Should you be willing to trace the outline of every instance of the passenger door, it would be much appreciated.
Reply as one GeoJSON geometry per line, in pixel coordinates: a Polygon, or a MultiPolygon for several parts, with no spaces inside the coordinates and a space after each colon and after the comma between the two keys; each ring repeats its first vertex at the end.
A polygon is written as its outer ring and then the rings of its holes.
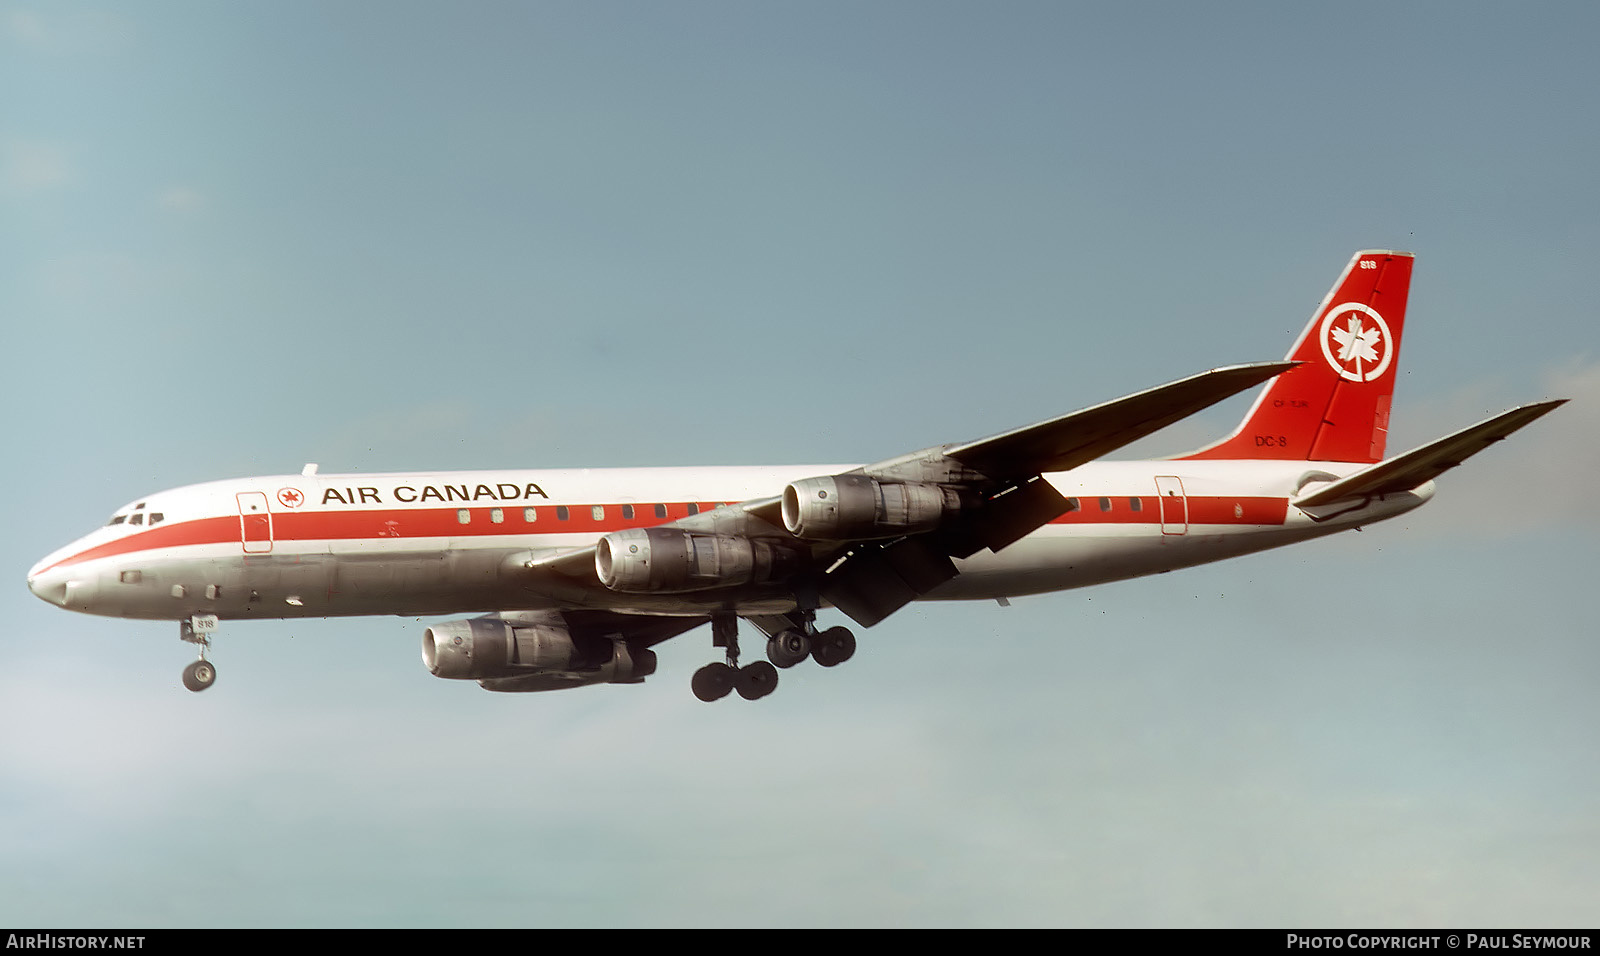
{"type": "Polygon", "coordinates": [[[272,523],[266,494],[262,492],[245,492],[236,494],[240,518],[241,541],[244,553],[271,553],[273,545],[272,523]]]}

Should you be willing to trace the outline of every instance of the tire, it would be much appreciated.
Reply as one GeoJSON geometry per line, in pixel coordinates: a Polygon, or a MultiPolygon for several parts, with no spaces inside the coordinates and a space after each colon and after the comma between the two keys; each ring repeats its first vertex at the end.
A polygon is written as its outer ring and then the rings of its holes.
{"type": "Polygon", "coordinates": [[[759,661],[739,669],[736,688],[740,696],[747,700],[756,700],[766,696],[776,689],[779,677],[776,667],[771,662],[759,661]]]}
{"type": "Polygon", "coordinates": [[[832,667],[851,659],[856,649],[856,639],[849,629],[842,627],[835,627],[821,633],[813,642],[812,655],[819,665],[826,667],[832,667]]]}
{"type": "Polygon", "coordinates": [[[711,663],[696,671],[691,682],[692,690],[697,698],[706,702],[716,701],[726,696],[734,687],[736,675],[733,669],[724,663],[711,663]]]}
{"type": "Polygon", "coordinates": [[[776,667],[786,669],[794,666],[805,660],[811,654],[811,640],[799,629],[787,629],[769,639],[766,650],[768,658],[776,667]]]}
{"type": "Polygon", "coordinates": [[[186,667],[183,672],[182,679],[184,686],[192,692],[199,692],[207,689],[214,685],[216,677],[216,669],[210,662],[203,660],[197,660],[186,667]]]}

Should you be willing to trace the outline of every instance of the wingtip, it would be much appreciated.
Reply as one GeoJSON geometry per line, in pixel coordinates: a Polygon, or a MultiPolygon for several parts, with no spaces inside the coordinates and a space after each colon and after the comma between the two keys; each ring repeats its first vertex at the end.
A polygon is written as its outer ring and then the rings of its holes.
{"type": "Polygon", "coordinates": [[[1285,360],[1278,361],[1250,363],[1221,367],[1211,370],[1212,373],[1227,373],[1250,376],[1256,376],[1263,380],[1279,375],[1297,366],[1305,363],[1301,361],[1285,360]]]}
{"type": "Polygon", "coordinates": [[[1569,398],[1556,398],[1530,403],[1522,407],[1535,412],[1535,417],[1542,416],[1571,401],[1569,398]]]}
{"type": "Polygon", "coordinates": [[[1212,373],[1229,372],[1237,372],[1272,369],[1286,369],[1303,363],[1299,361],[1285,360],[1245,363],[1218,367],[1208,370],[1212,373]]]}
{"type": "Polygon", "coordinates": [[[1509,409],[1504,414],[1508,415],[1522,413],[1531,414],[1534,418],[1546,414],[1572,400],[1568,398],[1555,398],[1526,403],[1509,409]]]}

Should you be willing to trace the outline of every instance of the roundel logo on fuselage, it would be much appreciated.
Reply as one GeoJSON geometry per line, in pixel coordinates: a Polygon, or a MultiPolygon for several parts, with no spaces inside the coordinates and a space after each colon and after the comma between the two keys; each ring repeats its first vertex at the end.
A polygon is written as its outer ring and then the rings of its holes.
{"type": "Polygon", "coordinates": [[[278,499],[283,506],[293,509],[301,506],[305,501],[305,496],[299,489],[291,487],[284,487],[277,492],[278,499]]]}
{"type": "Polygon", "coordinates": [[[1371,382],[1382,376],[1389,369],[1393,355],[1393,340],[1387,323],[1377,311],[1361,303],[1345,302],[1329,309],[1320,326],[1321,350],[1330,367],[1343,378],[1355,382],[1371,382]]]}

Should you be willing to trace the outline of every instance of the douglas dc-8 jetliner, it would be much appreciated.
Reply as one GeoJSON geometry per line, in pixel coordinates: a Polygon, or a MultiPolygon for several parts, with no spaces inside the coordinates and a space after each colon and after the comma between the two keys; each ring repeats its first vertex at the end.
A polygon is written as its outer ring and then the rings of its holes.
{"type": "Polygon", "coordinates": [[[691,684],[700,700],[764,697],[776,687],[778,671],[811,659],[828,668],[852,656],[856,639],[846,627],[817,628],[817,612],[830,607],[869,628],[914,599],[1005,599],[1153,574],[1298,542],[1400,515],[1429,500],[1437,476],[1559,406],[1564,399],[1525,405],[1391,459],[1384,454],[1413,259],[1410,253],[1364,250],[1353,257],[1283,362],[1223,367],[1073,413],[975,441],[933,447],[865,466],[738,467],[323,475],[310,464],[300,474],[219,481],[148,495],[118,510],[106,525],[43,559],[28,574],[29,589],[48,602],[79,612],[176,622],[200,655],[182,675],[190,691],[211,687],[217,671],[204,655],[220,619],[489,613],[431,625],[423,634],[423,661],[436,677],[476,680],[492,691],[542,691],[599,683],[638,683],[657,669],[653,646],[708,622],[726,659],[698,669],[691,684]],[[1243,390],[1267,383],[1235,433],[1197,452],[1153,461],[1101,462],[1100,457],[1243,390]],[[738,622],[742,617],[766,636],[766,661],[739,664],[738,622]]]}

